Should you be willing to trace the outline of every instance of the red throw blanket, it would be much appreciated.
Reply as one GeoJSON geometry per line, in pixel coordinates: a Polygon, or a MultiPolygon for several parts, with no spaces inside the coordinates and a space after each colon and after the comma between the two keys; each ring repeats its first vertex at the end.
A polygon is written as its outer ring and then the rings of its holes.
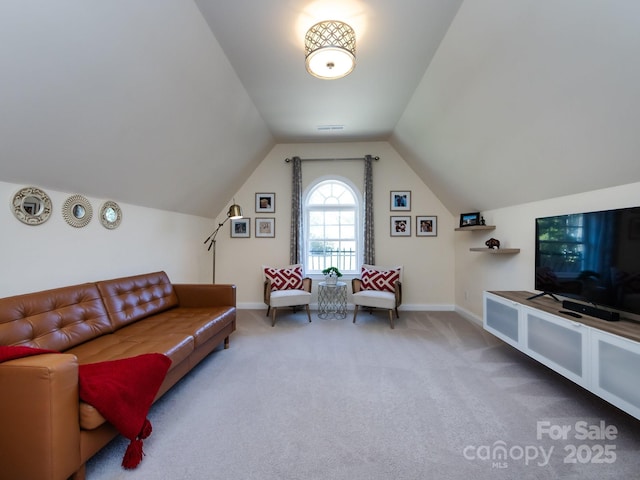
{"type": "MultiPolygon", "coordinates": [[[[129,469],[135,468],[142,460],[143,452],[143,440],[151,434],[152,428],[147,416],[150,407],[164,379],[171,364],[171,360],[163,354],[151,353],[128,358],[83,365],[79,365],[79,393],[80,399],[93,406],[124,436],[131,440],[123,459],[122,466],[129,469]]],[[[0,346],[0,362],[43,353],[61,353],[56,351],[19,346],[0,346]]]]}

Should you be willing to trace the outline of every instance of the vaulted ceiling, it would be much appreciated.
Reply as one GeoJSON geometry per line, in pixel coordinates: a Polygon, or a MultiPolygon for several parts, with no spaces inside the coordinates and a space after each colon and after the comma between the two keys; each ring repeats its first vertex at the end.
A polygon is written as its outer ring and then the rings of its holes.
{"type": "Polygon", "coordinates": [[[71,0],[6,0],[0,3],[0,181],[28,184],[211,218],[218,213],[266,154],[276,143],[389,141],[454,214],[464,210],[483,210],[640,181],[640,136],[636,133],[640,120],[640,2],[567,0],[328,0],[324,1],[274,0],[118,0],[110,2],[71,0]],[[351,75],[336,81],[318,80],[305,72],[303,40],[307,27],[330,17],[352,24],[357,34],[357,67],[351,75]]]}

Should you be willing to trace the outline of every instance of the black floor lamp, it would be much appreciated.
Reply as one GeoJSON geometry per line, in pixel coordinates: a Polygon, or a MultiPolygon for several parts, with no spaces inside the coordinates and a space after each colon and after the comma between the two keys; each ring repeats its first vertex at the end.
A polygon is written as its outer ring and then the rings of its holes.
{"type": "Polygon", "coordinates": [[[227,213],[227,215],[223,222],[219,223],[217,228],[215,230],[204,242],[205,244],[210,241],[208,249],[209,251],[213,246],[213,262],[212,266],[213,274],[213,282],[215,285],[216,263],[216,237],[220,229],[223,225],[228,219],[239,219],[243,217],[242,208],[234,202],[230,207],[227,213]]]}

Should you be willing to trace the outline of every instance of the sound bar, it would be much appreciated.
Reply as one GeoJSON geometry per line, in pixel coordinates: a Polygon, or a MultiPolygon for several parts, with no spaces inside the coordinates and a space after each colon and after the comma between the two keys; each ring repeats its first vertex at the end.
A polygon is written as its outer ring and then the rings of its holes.
{"type": "Polygon", "coordinates": [[[619,313],[605,310],[595,307],[575,302],[572,302],[567,300],[563,300],[562,305],[564,309],[573,311],[598,318],[608,321],[619,321],[620,319],[619,313]]]}

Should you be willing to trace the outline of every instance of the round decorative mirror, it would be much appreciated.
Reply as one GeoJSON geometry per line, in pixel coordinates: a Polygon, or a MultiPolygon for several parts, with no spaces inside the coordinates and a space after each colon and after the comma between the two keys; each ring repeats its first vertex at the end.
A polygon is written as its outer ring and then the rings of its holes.
{"type": "Polygon", "coordinates": [[[113,229],[117,228],[120,224],[122,219],[122,212],[119,206],[116,202],[110,201],[106,201],[101,208],[100,215],[100,220],[103,226],[108,229],[113,229]]]}
{"type": "Polygon", "coordinates": [[[11,206],[14,215],[22,222],[29,225],[38,225],[43,223],[49,219],[52,209],[52,205],[50,197],[43,191],[35,187],[24,187],[14,195],[11,206]]]}
{"type": "Polygon", "coordinates": [[[63,209],[63,217],[68,224],[74,227],[78,228],[86,226],[90,222],[93,213],[90,202],[84,197],[80,195],[73,195],[64,202],[63,209]]]}

